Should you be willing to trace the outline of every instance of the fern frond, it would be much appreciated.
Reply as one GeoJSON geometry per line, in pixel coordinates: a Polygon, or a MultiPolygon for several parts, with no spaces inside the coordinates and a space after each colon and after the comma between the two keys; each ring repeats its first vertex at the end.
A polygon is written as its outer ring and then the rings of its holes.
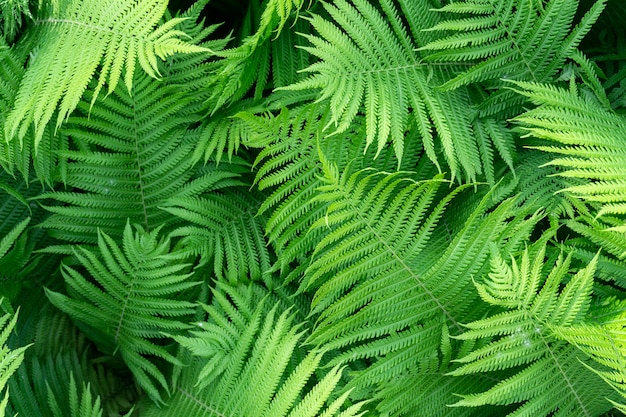
{"type": "MultiPolygon", "coordinates": [[[[332,165],[324,163],[325,182],[315,200],[328,201],[327,215],[315,222],[314,227],[327,228],[328,232],[317,246],[302,283],[302,291],[313,291],[312,313],[318,317],[308,343],[337,351],[330,365],[364,359],[376,361],[347,385],[358,393],[375,388],[373,397],[384,403],[393,400],[382,396],[399,390],[392,387],[399,378],[403,380],[423,362],[424,366],[437,352],[441,339],[441,329],[444,322],[453,334],[461,332],[461,321],[484,314],[484,307],[471,287],[470,277],[484,273],[490,242],[494,241],[515,251],[538,221],[540,217],[510,219],[515,208],[514,200],[508,200],[496,206],[490,214],[485,214],[492,202],[489,194],[467,205],[470,200],[462,200],[466,214],[451,208],[449,217],[443,211],[465,187],[459,187],[447,193],[439,189],[442,179],[415,182],[399,173],[389,174],[364,170],[353,174],[341,173],[332,165]],[[448,227],[448,222],[453,219],[461,225],[448,227]]],[[[444,411],[446,405],[439,402],[436,407],[444,411]]]]}
{"type": "MultiPolygon", "coordinates": [[[[622,142],[626,128],[626,118],[607,110],[593,101],[579,96],[575,90],[566,90],[548,85],[529,83],[516,83],[519,93],[529,98],[537,107],[515,118],[529,135],[549,141],[546,145],[532,147],[545,152],[558,155],[549,164],[564,169],[557,174],[564,177],[584,179],[584,183],[567,187],[563,190],[571,193],[582,200],[601,203],[603,207],[597,212],[598,217],[616,214],[626,214],[626,147],[622,142]]],[[[625,231],[626,226],[622,226],[618,230],[625,231]]]]}
{"type": "Polygon", "coordinates": [[[499,206],[491,216],[484,217],[488,199],[483,199],[466,218],[465,224],[452,240],[442,239],[441,233],[434,234],[437,240],[432,240],[431,236],[447,205],[464,187],[457,188],[443,197],[437,194],[441,179],[415,183],[399,174],[370,173],[364,171],[351,175],[339,175],[333,167],[325,166],[326,183],[317,199],[332,201],[325,217],[317,221],[314,227],[329,227],[331,232],[317,245],[314,257],[302,284],[302,290],[316,290],[312,302],[313,312],[321,314],[310,341],[316,344],[330,343],[329,347],[338,348],[361,340],[404,329],[408,322],[417,323],[442,315],[453,328],[460,329],[458,314],[464,309],[470,295],[462,293],[470,275],[482,269],[482,263],[488,254],[487,241],[496,238],[505,226],[504,221],[510,214],[514,202],[510,200],[499,206]],[[394,305],[393,314],[382,317],[378,312],[387,310],[387,305],[394,305]]]}
{"type": "Polygon", "coordinates": [[[460,176],[462,170],[471,181],[481,170],[479,152],[473,136],[469,118],[469,104],[465,95],[456,93],[443,93],[436,90],[430,82],[434,72],[421,62],[414,50],[415,45],[400,22],[396,8],[390,1],[382,1],[383,14],[365,0],[343,1],[322,4],[334,22],[329,21],[315,13],[309,19],[317,34],[302,34],[311,44],[302,48],[320,60],[302,71],[311,74],[307,79],[283,88],[290,90],[321,89],[318,101],[328,100],[332,115],[325,128],[333,126],[334,130],[331,134],[339,134],[347,130],[360,112],[365,112],[366,142],[368,146],[376,142],[377,156],[388,141],[392,143],[398,160],[402,160],[405,144],[405,134],[409,126],[409,121],[413,120],[429,158],[438,166],[437,151],[433,130],[437,133],[445,159],[450,168],[453,177],[460,176]]]}
{"type": "MultiPolygon", "coordinates": [[[[622,219],[618,218],[609,223],[602,222],[597,219],[582,217],[574,220],[567,220],[565,223],[570,229],[586,238],[594,244],[616,258],[622,260],[626,259],[626,240],[623,232],[616,230],[624,227],[622,219]]],[[[605,220],[611,221],[611,217],[606,217],[605,220]]]]}
{"type": "Polygon", "coordinates": [[[571,327],[583,322],[588,314],[591,298],[596,259],[574,275],[569,275],[571,256],[565,257],[561,254],[552,268],[547,268],[544,263],[545,243],[540,242],[532,248],[534,256],[526,249],[518,260],[513,258],[510,265],[503,259],[498,250],[493,251],[490,276],[482,282],[474,283],[482,299],[491,305],[502,307],[504,311],[464,325],[469,329],[456,337],[463,340],[494,339],[484,347],[477,349],[457,361],[462,365],[450,375],[471,375],[495,371],[512,370],[512,375],[482,393],[464,395],[454,406],[475,407],[487,404],[518,405],[517,409],[509,415],[570,415],[593,416],[599,415],[611,408],[610,403],[599,397],[607,395],[606,388],[584,365],[586,359],[578,349],[560,339],[554,329],[571,327]],[[567,277],[567,284],[561,286],[567,277]]]}
{"type": "Polygon", "coordinates": [[[250,193],[244,194],[236,191],[226,192],[222,194],[209,194],[201,198],[174,199],[164,204],[163,209],[175,216],[188,221],[190,225],[177,228],[170,235],[184,237],[182,244],[186,248],[200,254],[205,262],[213,262],[215,275],[220,279],[225,278],[233,284],[242,281],[263,279],[265,273],[270,270],[270,256],[264,236],[265,218],[256,215],[263,196],[250,193]]]}
{"type": "MultiPolygon", "coordinates": [[[[24,355],[29,346],[25,346],[14,349],[10,349],[7,345],[7,342],[11,333],[14,329],[16,325],[18,316],[17,313],[13,315],[9,314],[4,314],[0,319],[0,392],[4,392],[3,398],[0,402],[0,417],[4,417],[9,398],[8,393],[4,390],[10,377],[14,374],[24,359],[24,355]]],[[[0,300],[1,305],[3,300],[0,300]]]]}
{"type": "MultiPolygon", "coordinates": [[[[21,59],[12,48],[9,48],[4,39],[0,35],[0,128],[3,133],[6,122],[6,116],[10,111],[19,87],[20,80],[24,73],[23,69],[25,58],[21,59]]],[[[16,167],[28,179],[28,160],[24,161],[24,158],[20,158],[22,150],[16,141],[8,142],[4,140],[0,140],[0,165],[7,173],[13,174],[16,167]]],[[[26,147],[30,144],[27,142],[26,147]]]]}
{"type": "Polygon", "coordinates": [[[342,368],[334,367],[319,381],[314,380],[314,374],[319,368],[323,353],[313,351],[294,362],[303,334],[300,324],[294,322],[295,315],[289,310],[280,313],[280,305],[268,306],[267,296],[260,299],[252,292],[252,286],[235,288],[219,283],[214,293],[214,303],[209,306],[203,306],[208,314],[208,320],[198,323],[199,329],[188,336],[180,336],[175,339],[194,354],[189,366],[183,368],[168,407],[161,409],[153,407],[145,414],[150,417],[171,415],[172,411],[181,415],[212,417],[231,415],[246,417],[264,416],[269,417],[360,416],[362,403],[343,408],[347,395],[333,399],[332,394],[342,375],[342,368]]]}
{"type": "Polygon", "coordinates": [[[4,37],[9,43],[13,40],[22,26],[24,18],[34,19],[29,8],[29,0],[6,0],[1,2],[0,3],[0,25],[2,29],[0,33],[0,38],[4,37]]]}
{"type": "Polygon", "coordinates": [[[433,62],[456,62],[469,63],[472,67],[443,84],[442,88],[446,90],[473,83],[498,80],[502,78],[540,82],[544,81],[555,73],[566,58],[572,53],[582,37],[596,20],[603,9],[606,0],[597,1],[575,30],[571,30],[579,0],[553,0],[541,2],[513,0],[468,0],[449,4],[437,10],[448,15],[455,15],[460,17],[444,21],[434,26],[429,30],[451,34],[420,47],[420,51],[438,51],[426,56],[427,60],[433,62]]]}
{"type": "Polygon", "coordinates": [[[109,93],[115,90],[124,70],[124,82],[128,91],[132,91],[136,62],[149,75],[156,78],[159,73],[157,58],[163,59],[176,53],[194,53],[210,51],[205,48],[183,42],[179,38],[185,34],[174,28],[182,19],[176,18],[156,27],[167,6],[167,2],[162,0],[152,0],[130,3],[120,0],[104,4],[94,0],[73,0],[65,3],[57,10],[51,7],[35,19],[39,42],[39,50],[30,63],[20,85],[13,110],[8,114],[3,134],[8,141],[16,137],[21,141],[32,123],[35,129],[35,150],[43,136],[44,128],[49,122],[58,106],[57,129],[76,107],[95,72],[97,67],[101,66],[100,73],[91,103],[95,102],[102,87],[107,83],[109,93]]]}
{"type": "Polygon", "coordinates": [[[8,407],[10,415],[48,417],[56,417],[50,404],[53,397],[66,417],[70,417],[69,389],[71,377],[75,380],[78,387],[89,384],[92,398],[100,397],[103,410],[107,416],[120,417],[132,408],[132,404],[139,396],[139,390],[127,372],[121,374],[110,366],[111,361],[105,361],[72,322],[69,316],[59,311],[49,303],[42,291],[38,291],[34,297],[32,291],[20,312],[20,334],[12,343],[22,344],[26,340],[33,343],[33,347],[29,350],[30,356],[22,365],[9,383],[11,394],[8,407]]]}
{"type": "MultiPolygon", "coordinates": [[[[318,157],[315,147],[315,142],[321,129],[320,125],[325,118],[324,109],[320,106],[312,105],[290,111],[284,109],[276,116],[259,116],[248,113],[240,113],[239,116],[252,132],[251,139],[246,145],[261,148],[254,165],[258,167],[255,182],[260,190],[271,190],[271,193],[260,206],[258,212],[262,215],[269,212],[266,228],[268,239],[281,254],[279,267],[283,269],[301,254],[313,250],[312,244],[303,238],[312,223],[323,214],[323,208],[310,201],[320,180],[316,177],[320,174],[318,157]]],[[[344,153],[345,145],[339,149],[335,148],[335,155],[344,153]]]]}
{"type": "Polygon", "coordinates": [[[54,305],[88,327],[86,333],[108,353],[118,352],[131,370],[140,386],[156,401],[161,401],[159,387],[168,390],[168,385],[162,372],[148,357],[158,357],[175,364],[179,364],[178,360],[162,346],[153,341],[164,338],[163,331],[175,332],[188,328],[186,324],[173,318],[194,314],[194,304],[176,299],[173,295],[197,285],[189,281],[190,273],[186,272],[188,266],[178,254],[169,252],[170,241],[158,238],[158,230],[148,233],[139,228],[135,233],[128,223],[124,231],[122,249],[118,246],[112,238],[103,233],[98,234],[98,251],[79,248],[74,252],[77,259],[93,278],[93,283],[75,268],[64,266],[62,270],[70,296],[47,290],[48,297],[54,305]]]}
{"type": "Polygon", "coordinates": [[[626,398],[626,339],[624,335],[624,330],[626,323],[625,307],[624,302],[619,302],[615,300],[608,300],[601,307],[592,311],[592,318],[589,322],[568,327],[554,326],[552,330],[559,337],[578,347],[595,361],[598,365],[584,364],[596,373],[620,394],[622,403],[626,398]]]}
{"type": "Polygon", "coordinates": [[[15,226],[7,235],[3,236],[0,242],[0,259],[2,259],[16,242],[18,238],[27,227],[31,219],[32,218],[28,217],[17,224],[15,226]]]}
{"type": "MultiPolygon", "coordinates": [[[[181,87],[175,80],[179,73],[175,69],[170,77],[157,81],[142,73],[137,74],[133,82],[136,91],[132,96],[120,86],[107,97],[98,98],[90,113],[88,101],[80,101],[79,108],[84,114],[72,117],[61,133],[70,136],[79,149],[66,151],[61,154],[69,160],[61,179],[70,190],[45,193],[39,199],[50,198],[60,203],[45,207],[54,214],[44,221],[42,226],[50,230],[56,237],[71,242],[96,243],[98,229],[112,236],[119,237],[127,221],[140,224],[149,231],[166,223],[172,217],[158,207],[172,197],[194,196],[201,192],[238,182],[229,180],[238,175],[231,170],[217,170],[210,164],[203,170],[194,170],[192,157],[195,134],[190,128],[198,116],[193,113],[195,106],[193,91],[181,87]]],[[[185,68],[185,62],[176,62],[172,66],[185,68]]]]}

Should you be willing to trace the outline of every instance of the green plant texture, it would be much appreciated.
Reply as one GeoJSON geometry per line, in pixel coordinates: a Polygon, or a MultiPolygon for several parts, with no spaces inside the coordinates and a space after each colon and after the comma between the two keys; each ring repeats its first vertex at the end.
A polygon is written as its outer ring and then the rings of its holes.
{"type": "Polygon", "coordinates": [[[17,0],[0,1],[0,416],[41,417],[478,417],[486,416],[605,417],[626,414],[626,6],[622,0],[17,0]]]}

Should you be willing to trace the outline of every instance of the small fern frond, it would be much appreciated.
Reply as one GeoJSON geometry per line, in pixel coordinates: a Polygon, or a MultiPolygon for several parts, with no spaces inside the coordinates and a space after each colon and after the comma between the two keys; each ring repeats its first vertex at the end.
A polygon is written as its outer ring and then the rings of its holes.
{"type": "Polygon", "coordinates": [[[0,3],[0,38],[5,38],[8,42],[12,42],[22,26],[24,18],[32,19],[33,17],[29,8],[29,0],[6,0],[1,2],[0,3]]]}
{"type": "MultiPolygon", "coordinates": [[[[597,217],[626,213],[626,149],[622,141],[626,128],[626,118],[607,110],[597,103],[587,98],[579,96],[576,90],[567,90],[543,84],[529,83],[515,83],[518,92],[527,97],[538,107],[517,116],[514,120],[521,124],[528,134],[540,139],[548,140],[549,144],[532,147],[545,152],[558,155],[549,164],[563,169],[557,174],[564,177],[581,179],[585,182],[562,189],[585,201],[601,203],[602,207],[597,213],[597,217]]],[[[626,231],[626,226],[620,226],[617,230],[626,231]]]]}
{"type": "Polygon", "coordinates": [[[626,259],[626,240],[624,236],[624,232],[620,231],[625,226],[622,218],[603,217],[608,222],[603,222],[597,219],[582,216],[573,220],[566,220],[565,223],[570,229],[586,238],[591,242],[604,250],[609,254],[620,260],[626,259]]]}
{"type": "Polygon", "coordinates": [[[157,58],[163,59],[176,53],[188,53],[207,52],[208,49],[183,42],[179,39],[186,34],[174,28],[182,19],[176,18],[157,26],[167,7],[167,1],[153,0],[131,3],[121,0],[104,4],[93,0],[71,0],[57,10],[51,7],[36,18],[35,23],[40,44],[37,54],[33,57],[21,82],[14,109],[8,114],[3,134],[8,141],[16,137],[21,141],[32,123],[35,129],[35,150],[43,136],[44,129],[59,106],[56,124],[57,129],[76,107],[96,70],[100,66],[99,80],[92,97],[92,105],[104,84],[108,83],[109,94],[115,89],[125,70],[124,81],[128,90],[132,89],[136,63],[150,76],[155,77],[159,74],[157,58]]]}
{"type": "Polygon", "coordinates": [[[191,363],[183,368],[167,407],[162,409],[153,407],[145,413],[147,417],[170,416],[173,410],[176,414],[203,417],[217,417],[227,415],[235,415],[245,417],[312,417],[317,416],[356,417],[362,415],[360,403],[343,408],[347,395],[333,398],[333,392],[342,375],[342,369],[336,366],[324,375],[319,381],[315,381],[314,374],[319,369],[323,353],[312,351],[302,356],[300,344],[303,334],[300,324],[294,322],[295,316],[289,309],[280,313],[280,305],[268,306],[267,296],[260,299],[252,291],[252,286],[235,288],[224,284],[218,284],[214,293],[214,303],[210,306],[203,306],[208,314],[207,321],[198,323],[199,329],[188,336],[180,336],[175,339],[192,352],[191,363]]]}
{"type": "Polygon", "coordinates": [[[383,14],[365,0],[341,1],[322,4],[334,23],[315,13],[309,19],[317,34],[302,34],[311,44],[301,48],[320,59],[302,71],[311,74],[306,79],[281,89],[294,90],[321,89],[318,101],[328,100],[332,116],[324,128],[333,127],[332,135],[347,131],[360,112],[365,112],[366,142],[368,146],[375,144],[377,156],[387,143],[391,142],[398,160],[403,158],[405,145],[405,135],[411,121],[421,137],[424,148],[432,162],[438,165],[434,131],[436,130],[446,161],[450,167],[453,177],[460,176],[462,169],[471,181],[481,170],[477,147],[474,142],[469,117],[467,98],[463,95],[443,93],[435,90],[430,81],[433,75],[426,65],[420,61],[414,50],[414,44],[406,30],[398,20],[396,7],[389,1],[382,1],[383,14]]]}
{"type": "Polygon", "coordinates": [[[608,387],[583,365],[588,361],[576,347],[563,341],[553,329],[576,326],[584,321],[589,311],[596,259],[574,275],[569,274],[571,256],[564,257],[561,253],[552,268],[545,267],[545,242],[539,242],[534,247],[526,249],[518,260],[513,258],[510,265],[503,259],[498,250],[493,250],[490,276],[482,282],[474,283],[483,301],[505,310],[465,325],[469,329],[456,337],[463,340],[475,340],[494,338],[486,346],[476,349],[457,361],[462,365],[450,375],[474,375],[494,371],[511,370],[513,374],[482,393],[464,395],[454,406],[475,407],[489,404],[498,405],[517,404],[517,410],[510,415],[530,414],[535,416],[564,415],[597,416],[611,408],[611,404],[600,397],[607,395],[608,387]]]}
{"type": "Polygon", "coordinates": [[[194,314],[194,304],[176,299],[175,294],[195,286],[194,282],[189,281],[188,265],[175,253],[170,253],[170,241],[158,238],[158,230],[148,233],[139,228],[135,233],[128,223],[124,231],[122,248],[107,234],[100,233],[98,239],[98,250],[76,249],[75,255],[80,263],[93,278],[93,282],[76,269],[65,265],[62,270],[68,288],[69,296],[49,290],[45,292],[55,306],[86,326],[87,333],[101,348],[111,354],[119,352],[140,385],[154,401],[161,401],[159,387],[168,390],[168,385],[161,371],[149,358],[158,357],[175,364],[180,363],[173,355],[154,341],[164,338],[163,331],[177,332],[189,327],[173,318],[194,314]]]}
{"type": "Polygon", "coordinates": [[[72,377],[78,387],[89,385],[89,389],[92,400],[99,396],[105,416],[120,417],[129,411],[133,403],[139,396],[139,390],[127,373],[123,374],[107,366],[106,362],[71,321],[70,317],[53,307],[47,300],[41,291],[41,298],[38,291],[35,298],[29,293],[30,304],[24,304],[22,319],[22,331],[19,338],[32,340],[33,347],[28,358],[9,382],[11,393],[9,401],[10,415],[48,417],[57,416],[51,405],[52,399],[63,412],[62,417],[70,417],[70,381],[72,377]]]}
{"type": "Polygon", "coordinates": [[[15,226],[7,235],[3,236],[0,242],[0,260],[6,255],[16,242],[18,238],[24,231],[32,218],[28,217],[15,225],[15,226]]]}
{"type": "MultiPolygon", "coordinates": [[[[69,393],[69,413],[70,417],[102,417],[103,412],[101,405],[100,398],[96,397],[94,401],[89,385],[82,385],[82,393],[79,395],[77,386],[73,374],[70,374],[69,393]]],[[[63,417],[67,416],[67,410],[61,408],[49,388],[48,394],[49,404],[54,417],[63,417]]]]}
{"type": "MultiPolygon", "coordinates": [[[[281,54],[284,50],[273,47],[277,38],[289,42],[293,39],[293,34],[282,30],[290,20],[297,26],[301,27],[296,20],[300,10],[306,2],[302,0],[269,0],[265,2],[255,0],[249,3],[246,19],[247,23],[244,27],[242,45],[216,53],[224,60],[219,62],[215,77],[211,85],[213,92],[210,102],[213,114],[228,103],[235,104],[245,96],[254,85],[253,98],[258,101],[263,95],[265,89],[269,87],[272,60],[282,59],[281,54]],[[273,52],[279,52],[274,57],[273,52]]],[[[292,50],[293,45],[287,47],[292,50]]]]}

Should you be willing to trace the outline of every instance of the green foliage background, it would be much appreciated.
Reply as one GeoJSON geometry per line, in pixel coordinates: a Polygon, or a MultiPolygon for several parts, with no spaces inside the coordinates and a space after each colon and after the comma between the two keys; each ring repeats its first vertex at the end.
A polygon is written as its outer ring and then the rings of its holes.
{"type": "Polygon", "coordinates": [[[222,1],[170,4],[165,0],[1,0],[0,7],[0,287],[3,315],[0,321],[0,416],[266,416],[609,416],[626,412],[626,38],[626,7],[621,0],[278,0],[222,1]]]}

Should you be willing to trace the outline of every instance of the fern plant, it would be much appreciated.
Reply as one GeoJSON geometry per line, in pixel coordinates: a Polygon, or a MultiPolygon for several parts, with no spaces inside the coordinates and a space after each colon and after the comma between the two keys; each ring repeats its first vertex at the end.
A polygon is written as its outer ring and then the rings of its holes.
{"type": "Polygon", "coordinates": [[[0,408],[6,415],[56,417],[230,416],[323,417],[538,416],[576,415],[606,417],[626,412],[624,318],[626,313],[625,160],[626,56],[623,32],[626,10],[619,0],[252,0],[248,1],[84,0],[0,0],[0,295],[3,311],[1,341],[0,408]]]}

